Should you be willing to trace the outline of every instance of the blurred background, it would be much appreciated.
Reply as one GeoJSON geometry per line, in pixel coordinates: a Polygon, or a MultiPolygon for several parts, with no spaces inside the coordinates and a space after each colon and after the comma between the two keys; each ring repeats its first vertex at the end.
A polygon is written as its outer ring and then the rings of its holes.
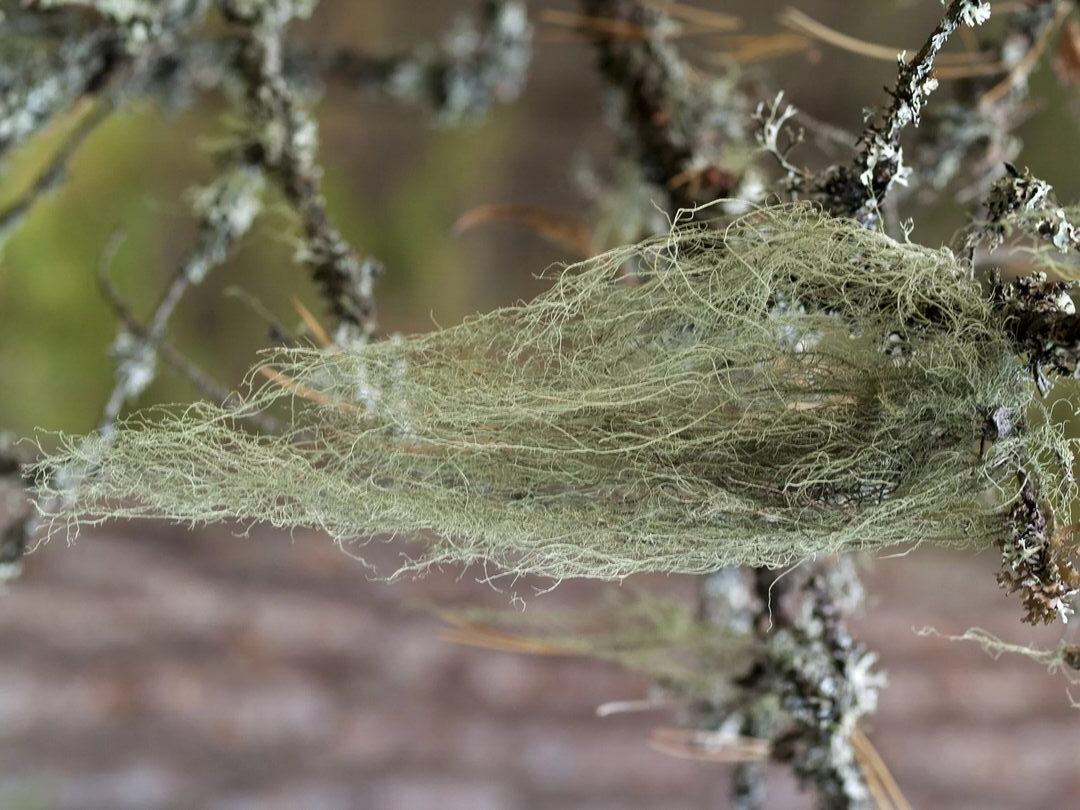
{"type": "MultiPolygon", "coordinates": [[[[439,640],[439,622],[415,603],[508,605],[471,571],[447,570],[419,581],[385,585],[318,535],[139,524],[86,530],[71,548],[58,539],[29,554],[22,574],[0,598],[0,808],[591,808],[725,808],[731,766],[674,759],[649,748],[648,731],[668,720],[657,713],[597,719],[593,709],[605,701],[641,697],[648,684],[610,664],[470,649],[439,640]]],[[[537,21],[533,63],[524,95],[476,124],[436,127],[422,110],[329,86],[318,106],[326,198],[344,236],[387,266],[376,290],[381,335],[422,330],[534,294],[545,286],[535,274],[574,255],[519,225],[489,223],[455,234],[458,217],[488,202],[540,206],[589,222],[596,205],[580,178],[614,166],[615,140],[604,116],[605,92],[587,41],[562,27],[537,21]]],[[[21,437],[39,430],[93,430],[114,382],[107,349],[117,327],[93,277],[100,254],[117,227],[126,235],[112,268],[117,288],[138,314],[152,307],[194,235],[186,190],[214,176],[209,156],[228,110],[219,96],[171,114],[149,101],[125,108],[92,136],[74,159],[67,184],[38,205],[0,254],[0,426],[21,437]]],[[[1069,807],[1080,793],[1080,728],[1062,682],[1024,660],[992,661],[975,648],[916,636],[912,630],[929,624],[946,633],[981,626],[1010,641],[1055,644],[1061,629],[1035,631],[1019,623],[1020,607],[995,584],[996,555],[917,550],[902,558],[874,561],[867,570],[868,607],[854,629],[880,656],[890,681],[868,730],[914,808],[1069,807]]],[[[241,290],[285,325],[299,322],[293,294],[317,314],[321,305],[303,270],[294,265],[290,215],[282,208],[262,217],[231,260],[186,296],[170,325],[170,340],[217,379],[235,386],[269,339],[266,319],[232,291],[241,290]]],[[[782,88],[791,102],[822,121],[857,132],[863,108],[884,103],[896,67],[820,45],[738,70],[760,75],[763,99],[782,88]]],[[[439,37],[470,2],[323,0],[313,20],[295,30],[301,40],[390,52],[439,37]]],[[[1076,103],[1046,65],[1033,76],[1032,112],[1020,132],[1025,144],[1019,163],[1052,183],[1063,201],[1080,198],[1076,103]]],[[[804,1],[798,8],[845,33],[914,50],[941,17],[934,0],[804,1]]],[[[0,201],[16,198],[63,136],[62,121],[15,154],[0,181],[0,201]]],[[[785,3],[696,1],[696,5],[738,15],[750,33],[774,33],[785,3]]],[[[918,218],[912,238],[932,246],[947,242],[971,210],[944,204],[918,218]]],[[[529,601],[529,610],[577,602],[615,585],[571,583],[529,601]]],[[[187,401],[198,394],[164,368],[141,403],[187,401]]],[[[789,777],[776,768],[770,807],[808,806],[789,777]]],[[[725,43],[700,36],[691,44],[703,71],[725,43]]],[[[691,580],[671,576],[644,584],[690,596],[691,580]]],[[[532,0],[529,12],[577,8],[561,0],[532,0]]],[[[391,567],[398,549],[375,546],[370,556],[391,567]]]]}

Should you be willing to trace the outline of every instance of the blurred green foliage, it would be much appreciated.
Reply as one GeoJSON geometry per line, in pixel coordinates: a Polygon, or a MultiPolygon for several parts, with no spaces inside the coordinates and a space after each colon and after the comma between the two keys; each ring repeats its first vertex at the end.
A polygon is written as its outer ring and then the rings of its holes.
{"type": "MultiPolygon", "coordinates": [[[[109,275],[134,312],[147,315],[166,286],[194,233],[187,190],[213,176],[209,140],[221,132],[216,110],[201,108],[171,118],[148,104],[120,113],[93,135],[70,166],[68,182],[39,203],[3,248],[0,265],[0,424],[23,436],[38,428],[83,431],[93,427],[111,388],[114,368],[106,350],[115,333],[115,322],[97,287],[96,270],[106,244],[119,228],[125,236],[109,275]]],[[[420,139],[420,153],[386,167],[396,175],[388,198],[368,194],[352,180],[348,155],[336,155],[324,147],[325,193],[344,235],[393,269],[379,285],[380,320],[385,328],[425,328],[432,316],[449,323],[472,311],[470,271],[459,243],[450,238],[449,228],[465,200],[489,182],[484,170],[512,133],[513,112],[482,126],[453,131],[431,131],[420,139]]],[[[284,205],[273,204],[227,265],[188,293],[171,325],[168,339],[209,373],[227,385],[235,385],[269,338],[268,323],[228,289],[236,286],[261,303],[282,325],[292,329],[300,322],[291,301],[294,294],[315,314],[323,310],[308,278],[292,263],[294,223],[284,205]]],[[[0,205],[16,197],[53,153],[72,116],[17,153],[0,186],[0,205]]],[[[143,401],[186,401],[199,394],[165,366],[143,401]]]]}

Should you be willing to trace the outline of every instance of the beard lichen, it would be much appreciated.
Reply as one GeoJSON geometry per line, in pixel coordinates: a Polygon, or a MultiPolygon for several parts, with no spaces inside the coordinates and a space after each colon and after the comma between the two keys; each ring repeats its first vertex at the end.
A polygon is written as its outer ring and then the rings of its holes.
{"type": "MultiPolygon", "coordinates": [[[[603,592],[601,597],[568,607],[530,606],[527,611],[436,607],[436,612],[449,626],[441,635],[443,639],[486,648],[528,654],[583,657],[616,663],[628,670],[647,676],[651,682],[650,701],[688,704],[703,701],[719,702],[731,699],[734,690],[730,680],[753,665],[754,642],[725,623],[701,617],[690,600],[626,587],[603,592]]],[[[601,707],[600,714],[616,711],[621,702],[601,707]]],[[[636,700],[629,705],[643,705],[636,700]]]]}
{"type": "Polygon", "coordinates": [[[664,236],[606,253],[560,273],[549,291],[532,301],[478,315],[452,328],[345,349],[296,348],[274,351],[260,368],[266,381],[226,408],[200,402],[183,410],[151,409],[129,418],[108,438],[67,438],[38,466],[42,503],[60,503],[53,525],[70,527],[116,517],[159,517],[196,522],[235,519],[320,528],[342,542],[388,534],[427,537],[424,556],[405,564],[406,571],[441,564],[493,563],[509,574],[619,578],[639,571],[706,572],[728,565],[784,566],[816,555],[916,543],[988,546],[1011,539],[1010,509],[1019,496],[1018,469],[1037,485],[1046,509],[1061,515],[1075,488],[1069,473],[1073,444],[1046,420],[1026,418],[1039,402],[988,295],[950,252],[900,242],[806,206],[759,209],[717,228],[685,223],[664,236]],[[279,410],[288,426],[281,434],[263,435],[243,427],[244,415],[279,410]],[[50,470],[85,470],[75,487],[57,485],[50,470]],[[986,441],[986,413],[1016,425],[986,441]]]}

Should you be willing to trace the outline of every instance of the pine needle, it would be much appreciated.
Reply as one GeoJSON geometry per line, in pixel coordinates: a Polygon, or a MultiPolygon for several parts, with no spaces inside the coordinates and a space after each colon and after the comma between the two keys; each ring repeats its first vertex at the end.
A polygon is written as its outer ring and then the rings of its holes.
{"type": "Polygon", "coordinates": [[[649,739],[650,746],[655,750],[675,757],[700,761],[731,763],[762,761],[768,759],[771,751],[770,740],[733,735],[729,733],[670,727],[662,727],[654,730],[649,739]]]}
{"type": "MultiPolygon", "coordinates": [[[[895,63],[897,56],[906,49],[869,42],[833,29],[814,19],[796,8],[788,7],[777,18],[780,24],[792,30],[806,35],[845,51],[872,59],[895,63]]],[[[938,78],[954,79],[1003,73],[1007,69],[990,54],[985,52],[939,54],[934,74],[938,78]]]]}

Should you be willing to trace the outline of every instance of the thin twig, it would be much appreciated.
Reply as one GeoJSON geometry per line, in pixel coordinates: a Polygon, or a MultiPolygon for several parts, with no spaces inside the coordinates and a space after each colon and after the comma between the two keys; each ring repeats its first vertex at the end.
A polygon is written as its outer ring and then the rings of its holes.
{"type": "MultiPolygon", "coordinates": [[[[123,333],[129,334],[145,352],[160,356],[204,397],[216,402],[225,402],[233,396],[231,390],[216,381],[168,342],[161,333],[154,335],[138,321],[109,278],[109,271],[125,236],[122,231],[117,231],[110,239],[99,260],[97,275],[98,285],[103,298],[110,307],[123,333]]],[[[100,427],[105,433],[109,432],[127,398],[123,386],[117,385],[113,390],[105,407],[100,427]]],[[[268,432],[278,432],[281,424],[265,414],[245,414],[244,417],[268,432]]]]}
{"type": "Polygon", "coordinates": [[[112,105],[105,101],[99,101],[93,107],[90,112],[84,115],[66,136],[45,167],[22,193],[16,199],[0,212],[0,243],[3,243],[20,224],[36,203],[60,185],[65,179],[70,161],[85,141],[112,112],[112,105]]]}

